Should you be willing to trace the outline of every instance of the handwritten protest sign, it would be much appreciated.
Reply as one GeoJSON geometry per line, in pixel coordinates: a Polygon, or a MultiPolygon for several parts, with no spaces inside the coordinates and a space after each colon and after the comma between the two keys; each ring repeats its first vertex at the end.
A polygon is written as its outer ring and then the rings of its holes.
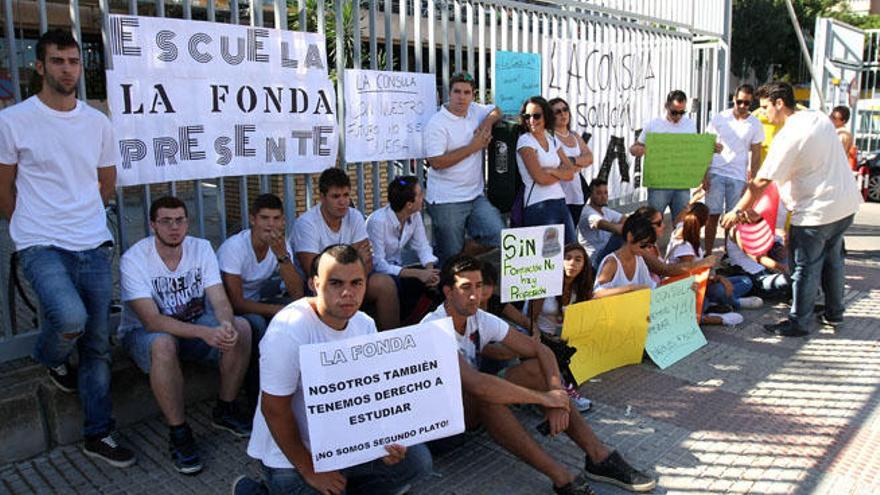
{"type": "Polygon", "coordinates": [[[503,51],[497,51],[495,66],[495,92],[494,101],[504,114],[513,115],[519,115],[522,103],[531,96],[538,96],[542,95],[541,84],[541,58],[540,54],[503,51]]]}
{"type": "Polygon", "coordinates": [[[562,293],[563,270],[562,265],[563,260],[562,245],[564,237],[564,225],[558,224],[545,226],[508,229],[502,230],[501,291],[501,302],[518,301],[556,296],[562,293]]]}
{"type": "Polygon", "coordinates": [[[695,307],[696,295],[692,287],[695,278],[689,277],[682,280],[656,288],[652,291],[650,305],[650,320],[645,349],[653,361],[662,369],[666,368],[692,353],[708,343],[697,324],[695,307]]]}
{"type": "Polygon", "coordinates": [[[391,72],[368,70],[346,70],[344,74],[345,110],[345,159],[349,162],[358,162],[418,158],[425,158],[422,132],[429,119],[437,110],[436,83],[434,74],[425,73],[391,72]]]}
{"type": "Polygon", "coordinates": [[[336,164],[338,141],[335,89],[328,75],[324,35],[229,24],[149,17],[110,15],[108,33],[110,59],[107,74],[107,92],[116,141],[114,148],[119,151],[118,181],[120,186],[235,175],[283,173],[314,173],[336,164]]]}
{"type": "Polygon", "coordinates": [[[316,472],[335,470],[362,463],[388,455],[384,447],[390,444],[413,445],[465,431],[458,360],[458,349],[450,318],[399,329],[333,342],[301,346],[300,353],[304,398],[312,458],[316,472]]]}
{"type": "Polygon", "coordinates": [[[696,316],[697,323],[700,322],[710,273],[710,267],[705,267],[689,271],[690,273],[667,278],[662,281],[660,286],[668,285],[692,277],[698,285],[698,289],[695,296],[696,316]]]}
{"type": "Polygon", "coordinates": [[[646,149],[644,173],[644,185],[649,188],[686,189],[699,186],[712,159],[716,136],[711,134],[648,133],[645,140],[646,149]]]}
{"type": "Polygon", "coordinates": [[[562,338],[567,339],[569,344],[577,349],[570,363],[570,368],[579,384],[606,371],[630,364],[636,364],[641,362],[646,340],[651,293],[649,289],[645,289],[615,296],[588,301],[568,306],[564,315],[562,338]]]}

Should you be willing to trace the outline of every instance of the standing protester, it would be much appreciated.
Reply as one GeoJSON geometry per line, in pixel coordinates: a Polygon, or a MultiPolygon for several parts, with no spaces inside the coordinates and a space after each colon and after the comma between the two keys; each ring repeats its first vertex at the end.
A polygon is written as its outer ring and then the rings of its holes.
{"type": "MultiPolygon", "coordinates": [[[[666,113],[664,117],[652,119],[643,125],[642,132],[638,135],[637,140],[630,148],[630,153],[637,158],[650,153],[645,144],[647,135],[651,133],[697,133],[695,123],[689,118],[685,116],[687,105],[687,96],[682,90],[673,90],[667,96],[665,105],[666,113]]],[[[668,206],[671,211],[671,216],[674,221],[687,206],[690,195],[689,189],[664,189],[648,188],[648,204],[663,214],[668,206]]],[[[717,143],[715,152],[721,152],[720,147],[717,143]]]]}
{"type": "Polygon", "coordinates": [[[114,196],[116,176],[114,144],[110,122],[105,116],[77,99],[75,93],[82,69],[80,47],[68,31],[54,30],[43,34],[37,43],[35,70],[43,79],[40,93],[0,112],[0,214],[10,220],[9,231],[25,275],[40,302],[40,332],[33,354],[34,359],[47,367],[50,378],[61,389],[68,392],[79,391],[84,417],[84,453],[118,467],[131,466],[137,460],[132,452],[119,444],[112,415],[109,327],[108,320],[113,290],[111,268],[113,252],[112,236],[107,227],[104,204],[114,196]],[[79,370],[70,369],[69,358],[75,347],[79,354],[79,370]]]}
{"type": "Polygon", "coordinates": [[[564,153],[558,140],[549,131],[554,128],[555,119],[549,104],[545,99],[539,96],[532,96],[522,104],[520,119],[520,135],[517,142],[517,152],[516,159],[519,172],[524,185],[523,219],[524,226],[537,226],[557,224],[563,224],[565,245],[576,241],[575,227],[571,215],[566,206],[565,195],[561,183],[573,180],[575,168],[564,153]]]}
{"type": "Polygon", "coordinates": [[[731,210],[740,198],[744,190],[748,179],[755,176],[761,164],[761,144],[764,139],[763,127],[759,120],[748,112],[754,99],[754,88],[747,84],[737,87],[733,101],[733,108],[725,110],[714,116],[709,124],[707,132],[716,134],[724,149],[715,155],[704,179],[704,187],[706,191],[706,203],[709,209],[709,215],[705,228],[704,250],[706,254],[712,254],[719,219],[721,214],[731,210]]]}
{"type": "Polygon", "coordinates": [[[184,378],[180,360],[217,364],[220,376],[217,402],[212,414],[212,426],[242,438],[250,435],[250,424],[237,409],[235,401],[245,377],[250,357],[251,331],[246,319],[234,317],[222,283],[216,256],[208,240],[187,236],[188,224],[186,205],[177,197],[165,196],[154,201],[150,208],[150,226],[154,235],[141,240],[126,251],[120,262],[122,298],[125,303],[122,322],[119,329],[119,340],[140,369],[149,375],[151,389],[169,428],[171,458],[176,470],[183,474],[195,474],[203,470],[191,428],[186,422],[184,406],[184,378]]]}
{"type": "Polygon", "coordinates": [[[844,310],[843,298],[844,282],[843,236],[862,202],[833,125],[828,118],[818,112],[796,109],[792,86],[783,82],[771,82],[759,88],[757,94],[770,122],[783,126],[774,138],[767,156],[759,172],[749,183],[748,188],[734,210],[723,217],[722,225],[726,228],[748,220],[746,209],[750,208],[768,185],[774,181],[779,184],[783,202],[792,213],[789,242],[792,261],[793,300],[788,319],[764,327],[767,332],[783,336],[802,336],[807,334],[806,327],[811,317],[820,279],[825,297],[824,324],[835,325],[842,323],[844,310]]]}
{"type": "Polygon", "coordinates": [[[563,98],[554,98],[549,101],[555,119],[554,134],[559,141],[563,154],[568,157],[575,167],[575,174],[573,180],[560,182],[566,197],[565,198],[573,221],[576,227],[585,203],[582,172],[593,163],[593,155],[585,140],[571,130],[571,108],[563,98]]]}
{"type": "Polygon", "coordinates": [[[465,249],[465,233],[484,246],[493,247],[500,245],[500,232],[505,226],[500,213],[484,196],[484,168],[483,151],[492,139],[491,128],[501,118],[501,111],[493,105],[482,105],[474,102],[476,85],[472,76],[468,73],[460,72],[452,75],[449,88],[450,99],[428,122],[423,136],[428,165],[426,195],[427,211],[431,215],[435,253],[441,262],[465,249]]]}
{"type": "Polygon", "coordinates": [[[834,126],[839,139],[847,156],[851,170],[856,171],[858,167],[857,155],[858,151],[855,145],[853,134],[846,128],[850,118],[850,109],[844,106],[835,106],[829,117],[834,126]]]}

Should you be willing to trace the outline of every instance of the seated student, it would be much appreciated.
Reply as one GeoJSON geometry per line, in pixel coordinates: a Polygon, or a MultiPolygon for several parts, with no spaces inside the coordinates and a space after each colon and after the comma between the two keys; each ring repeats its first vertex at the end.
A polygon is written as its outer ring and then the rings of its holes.
{"type": "Polygon", "coordinates": [[[259,359],[258,344],[270,320],[286,303],[303,296],[304,284],[292,259],[292,252],[285,237],[285,220],[282,202],[278,196],[268,193],[258,196],[253,202],[249,215],[251,228],[243,230],[224,241],[217,252],[221,275],[227,295],[235,313],[248,320],[252,329],[251,359],[246,378],[247,395],[251,409],[255,408],[259,391],[258,368],[259,359]],[[282,296],[276,274],[280,276],[286,290],[286,296],[282,296]]]}
{"type": "Polygon", "coordinates": [[[431,455],[425,445],[415,445],[408,448],[397,444],[387,445],[387,457],[337,471],[316,473],[313,466],[303,389],[301,385],[300,346],[335,341],[376,333],[377,329],[372,319],[358,310],[365,295],[367,280],[366,266],[360,253],[350,245],[331,245],[312,258],[310,285],[316,295],[295,301],[277,314],[270,324],[262,341],[260,369],[262,393],[254,421],[254,430],[247,449],[247,454],[261,463],[263,478],[261,484],[242,475],[233,484],[233,494],[255,493],[330,493],[403,493],[410,482],[432,471],[431,455]]]}
{"type": "MultiPolygon", "coordinates": [[[[550,434],[554,435],[565,432],[586,455],[584,472],[576,475],[548,455],[526,430],[506,405],[514,401],[490,401],[475,395],[463,376],[465,423],[472,428],[482,423],[496,442],[550,478],[555,492],[561,494],[594,494],[585,478],[608,482],[635,491],[652,490],[656,482],[633,468],[616,452],[610,452],[596,436],[580,414],[569,414],[566,409],[556,408],[545,409],[550,434]]],[[[554,355],[547,347],[517,331],[512,331],[506,322],[478,308],[482,286],[481,263],[470,256],[457,256],[447,261],[441,273],[441,285],[446,301],[422,321],[427,321],[451,317],[461,354],[468,363],[463,368],[478,368],[483,348],[489,343],[500,342],[517,354],[523,362],[506,370],[504,380],[524,388],[539,391],[555,390],[562,392],[563,386],[554,355]]],[[[506,390],[498,395],[510,395],[506,390]]]]}
{"type": "Polygon", "coordinates": [[[359,211],[351,207],[351,183],[345,172],[338,168],[330,168],[323,171],[319,178],[319,190],[321,202],[309,209],[298,218],[294,230],[294,245],[301,267],[310,267],[315,256],[328,246],[336,244],[350,244],[360,253],[369,274],[367,281],[366,300],[375,306],[377,326],[382,330],[398,328],[400,320],[397,288],[393,279],[386,274],[373,271],[372,247],[367,233],[364,217],[359,211]]]}
{"type": "Polygon", "coordinates": [[[240,417],[234,403],[245,376],[250,356],[251,330],[246,320],[234,316],[222,284],[216,256],[208,240],[187,236],[187,208],[179,198],[167,196],[155,200],[150,207],[150,225],[154,235],[141,240],[126,251],[120,261],[122,300],[126,303],[118,335],[119,340],[141,370],[150,375],[150,387],[170,429],[170,450],[175,469],[184,474],[196,474],[202,469],[191,430],[185,421],[184,408],[184,384],[180,360],[219,362],[220,382],[217,404],[213,411],[212,426],[246,438],[250,433],[249,423],[240,417]]]}
{"type": "Polygon", "coordinates": [[[655,249],[656,233],[650,221],[642,215],[631,215],[624,223],[622,234],[625,241],[623,246],[603,259],[600,264],[594,288],[593,298],[600,298],[648,288],[652,289],[656,286],[656,282],[653,278],[643,257],[655,249]]]}
{"type": "Polygon", "coordinates": [[[619,248],[622,243],[620,236],[625,216],[607,206],[608,200],[608,189],[606,180],[594,179],[590,184],[589,190],[590,194],[588,202],[584,207],[577,224],[578,241],[585,249],[589,257],[592,269],[597,268],[600,261],[609,253],[619,248]]]}
{"type": "MultiPolygon", "coordinates": [[[[713,255],[687,262],[679,261],[672,263],[661,255],[656,241],[641,254],[651,274],[651,278],[658,284],[663,278],[686,274],[691,270],[703,267],[713,267],[717,258],[713,255]]],[[[665,231],[663,216],[654,208],[650,206],[643,206],[634,211],[631,216],[640,217],[648,219],[655,232],[656,239],[661,239],[665,231]]]]}
{"type": "MultiPolygon", "coordinates": [[[[785,259],[785,250],[780,237],[776,235],[772,247],[764,254],[756,256],[746,253],[743,248],[739,228],[733,228],[729,232],[725,246],[729,264],[732,268],[740,270],[750,278],[753,284],[752,292],[759,297],[781,300],[791,298],[790,274],[788,265],[785,259]]],[[[762,218],[752,210],[747,210],[750,222],[758,222],[762,218]]]]}
{"type": "MultiPolygon", "coordinates": [[[[437,259],[428,243],[421,213],[424,197],[423,191],[415,176],[402,176],[394,179],[389,183],[387,194],[389,204],[373,212],[366,220],[366,227],[373,250],[375,272],[389,275],[395,279],[400,297],[401,320],[405,320],[428,288],[436,287],[439,277],[439,270],[434,268],[437,259]],[[421,267],[404,267],[402,258],[403,250],[408,247],[417,254],[421,267]]],[[[425,309],[418,317],[425,315],[425,309]]]]}
{"type": "MultiPolygon", "coordinates": [[[[584,248],[579,243],[573,243],[565,246],[564,253],[563,269],[564,273],[562,295],[548,298],[527,301],[526,307],[530,320],[534,322],[532,337],[539,338],[560,339],[561,335],[565,309],[570,304],[591,300],[594,280],[592,269],[588,263],[589,259],[584,248]]],[[[567,366],[562,370],[566,390],[579,411],[588,411],[591,407],[591,401],[579,393],[576,381],[567,366]]]]}

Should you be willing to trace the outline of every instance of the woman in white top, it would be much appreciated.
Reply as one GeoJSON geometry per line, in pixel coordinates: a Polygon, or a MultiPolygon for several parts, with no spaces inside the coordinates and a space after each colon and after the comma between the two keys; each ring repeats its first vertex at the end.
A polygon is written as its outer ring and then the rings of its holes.
{"type": "Polygon", "coordinates": [[[576,236],[574,223],[565,203],[565,195],[560,182],[571,180],[574,176],[575,168],[563,152],[558,141],[548,130],[553,129],[554,119],[549,103],[541,96],[534,96],[525,101],[521,110],[520,129],[522,133],[517,141],[517,166],[524,185],[524,201],[523,220],[524,226],[536,226],[558,224],[563,224],[565,244],[575,242],[576,236]]]}
{"type": "Polygon", "coordinates": [[[594,289],[594,298],[601,298],[647,288],[653,289],[656,284],[643,257],[653,249],[656,238],[655,230],[649,219],[639,215],[630,215],[624,223],[622,230],[622,236],[625,240],[623,246],[606,256],[600,263],[594,289]]]}
{"type": "Polygon", "coordinates": [[[561,182],[567,206],[570,212],[575,226],[580,218],[585,202],[584,191],[582,185],[582,171],[593,164],[593,155],[585,140],[571,130],[571,111],[567,102],[561,98],[554,98],[549,101],[554,117],[554,134],[559,141],[562,150],[575,167],[575,173],[572,180],[561,182]]]}

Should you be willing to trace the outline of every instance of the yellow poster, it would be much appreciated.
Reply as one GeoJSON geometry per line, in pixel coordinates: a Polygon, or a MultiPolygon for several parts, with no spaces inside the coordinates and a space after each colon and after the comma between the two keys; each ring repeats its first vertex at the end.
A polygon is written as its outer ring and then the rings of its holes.
{"type": "Polygon", "coordinates": [[[562,336],[569,344],[578,349],[571,359],[570,368],[577,382],[581,383],[606,371],[630,364],[637,364],[641,362],[647,337],[651,290],[645,289],[634,292],[588,301],[568,306],[565,312],[562,336]]]}

